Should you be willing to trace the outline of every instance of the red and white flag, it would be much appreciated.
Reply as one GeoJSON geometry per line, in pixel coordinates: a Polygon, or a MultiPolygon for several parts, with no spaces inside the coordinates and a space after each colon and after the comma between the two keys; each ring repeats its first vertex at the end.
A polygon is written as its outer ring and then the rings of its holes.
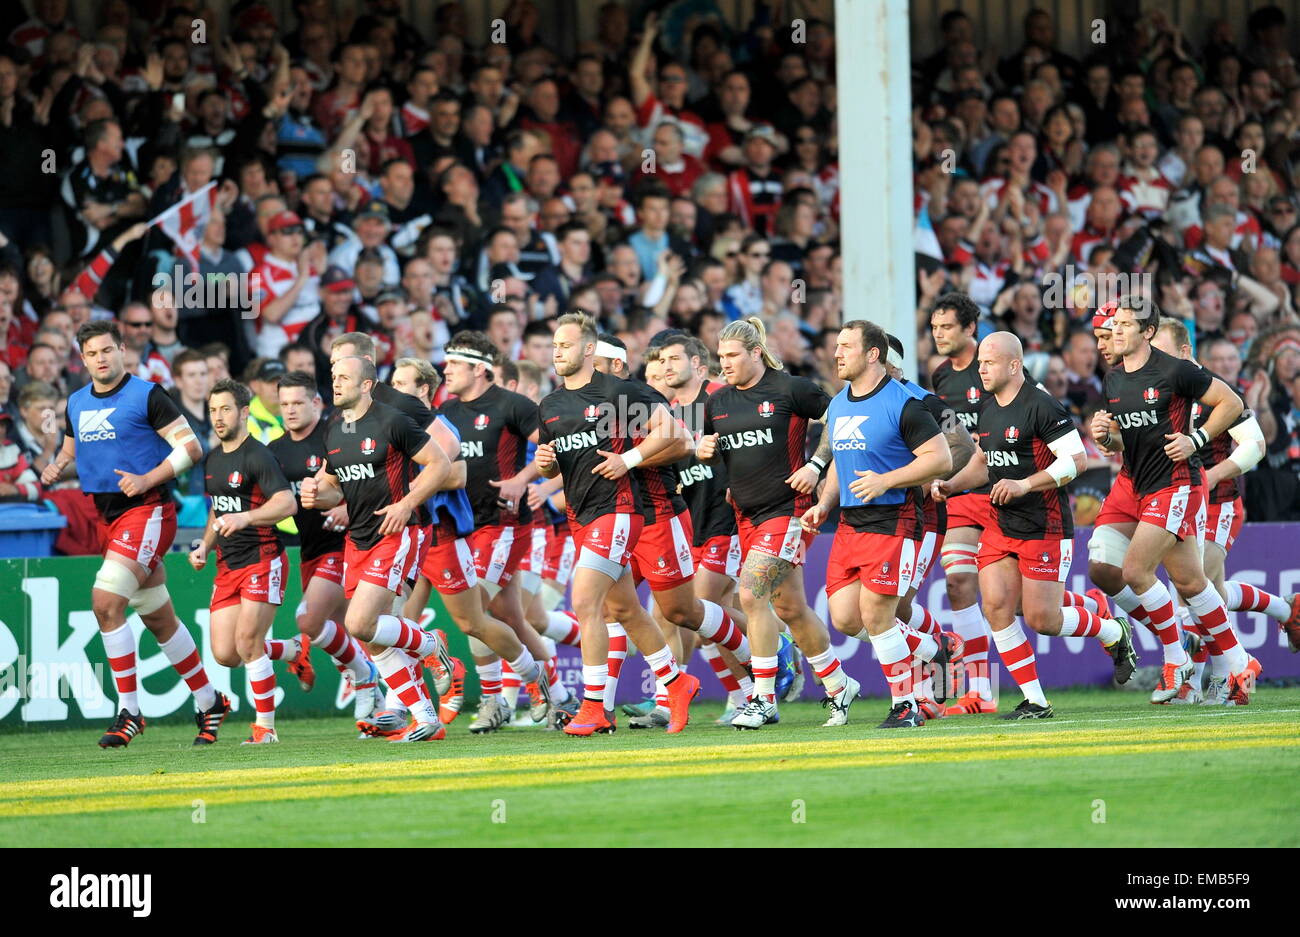
{"type": "Polygon", "coordinates": [[[217,183],[213,180],[196,192],[191,194],[156,217],[150,224],[157,224],[176,243],[178,252],[189,258],[197,268],[199,261],[199,248],[201,240],[217,198],[217,183]]]}

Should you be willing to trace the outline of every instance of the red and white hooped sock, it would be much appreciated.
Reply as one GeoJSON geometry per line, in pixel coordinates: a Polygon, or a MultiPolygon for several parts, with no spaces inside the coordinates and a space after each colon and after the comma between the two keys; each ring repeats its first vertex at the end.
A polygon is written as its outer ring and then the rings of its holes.
{"type": "Polygon", "coordinates": [[[277,639],[267,638],[264,642],[266,654],[272,661],[278,660],[291,659],[297,655],[299,648],[298,637],[290,639],[277,639]]]}
{"type": "Polygon", "coordinates": [[[921,633],[930,635],[937,638],[941,630],[938,620],[924,607],[914,600],[910,617],[907,623],[911,628],[921,633]]]}
{"type": "Polygon", "coordinates": [[[952,613],[952,630],[963,639],[964,651],[962,660],[968,692],[976,692],[983,700],[992,700],[992,694],[988,660],[989,648],[989,629],[978,604],[964,609],[955,609],[952,613]]]}
{"type": "Polygon", "coordinates": [[[1263,590],[1256,586],[1244,582],[1229,580],[1224,583],[1226,596],[1225,606],[1230,611],[1257,612],[1264,613],[1280,622],[1286,621],[1290,616],[1290,606],[1283,598],[1263,590]]]}
{"type": "Polygon", "coordinates": [[[1220,595],[1212,583],[1207,582],[1206,587],[1197,596],[1185,597],[1189,611],[1198,621],[1201,626],[1218,647],[1230,672],[1235,673],[1244,670],[1250,660],[1239,641],[1227,615],[1227,610],[1220,595]]]}
{"type": "Polygon", "coordinates": [[[1182,646],[1180,630],[1176,620],[1173,600],[1163,583],[1158,580],[1152,586],[1138,597],[1139,603],[1147,612],[1152,628],[1161,642],[1164,662],[1180,665],[1186,662],[1186,654],[1182,646]]]}
{"type": "Polygon", "coordinates": [[[193,637],[183,623],[178,622],[172,637],[165,642],[160,643],[160,648],[173,667],[182,678],[194,696],[197,707],[203,711],[210,709],[217,702],[217,695],[208,678],[198,649],[193,637]]]}
{"type": "Polygon", "coordinates": [[[612,711],[616,703],[617,688],[622,668],[628,653],[628,638],[625,630],[621,624],[616,622],[607,622],[606,626],[608,634],[607,664],[603,698],[605,710],[612,711]]]}
{"type": "Polygon", "coordinates": [[[836,695],[847,683],[847,677],[838,658],[832,649],[828,648],[825,652],[819,655],[807,657],[808,661],[821,681],[828,697],[836,695]]]}
{"type": "Polygon", "coordinates": [[[339,668],[351,674],[354,685],[365,682],[369,676],[369,659],[360,643],[348,633],[344,627],[332,620],[326,620],[323,625],[321,633],[316,640],[317,645],[334,660],[339,668]]]}
{"type": "Polygon", "coordinates": [[[1100,610],[1095,600],[1088,596],[1066,590],[1064,593],[1063,607],[1083,608],[1090,612],[1097,614],[1100,610]]]}
{"type": "Polygon", "coordinates": [[[699,633],[702,640],[712,641],[732,652],[742,664],[748,663],[752,658],[747,638],[735,624],[722,606],[707,600],[700,600],[705,610],[699,633]]]}
{"type": "Polygon", "coordinates": [[[415,621],[391,615],[380,615],[377,619],[372,644],[412,651],[423,657],[433,652],[437,644],[436,638],[430,633],[423,631],[415,621]]]}
{"type": "Polygon", "coordinates": [[[993,633],[993,638],[1003,662],[1010,672],[1028,701],[1039,706],[1045,706],[1047,702],[1042,690],[1036,670],[1036,659],[1029,641],[1019,621],[1014,619],[1009,627],[993,633]]]}
{"type": "Polygon", "coordinates": [[[264,655],[254,660],[245,663],[245,667],[256,714],[255,721],[258,726],[274,729],[276,679],[271,659],[264,655]]]}
{"type": "Polygon", "coordinates": [[[775,702],[775,680],[778,667],[778,660],[776,656],[766,657],[754,656],[751,660],[751,666],[754,676],[753,697],[763,699],[769,702],[775,702]]]}
{"type": "Polygon", "coordinates": [[[914,703],[914,682],[912,662],[912,654],[901,629],[896,625],[881,633],[870,637],[889,688],[893,704],[910,700],[914,703]]]}
{"type": "Polygon", "coordinates": [[[479,678],[481,693],[485,695],[493,695],[498,696],[502,693],[503,674],[502,660],[498,658],[487,664],[476,664],[476,672],[479,678]]]}
{"type": "Polygon", "coordinates": [[[1109,646],[1122,637],[1122,630],[1119,624],[1113,620],[1103,618],[1098,614],[1079,606],[1062,608],[1063,623],[1060,635],[1064,637],[1098,637],[1105,646],[1109,646]]]}
{"type": "Polygon", "coordinates": [[[547,613],[547,625],[544,635],[558,643],[573,646],[580,646],[581,628],[578,619],[572,612],[562,611],[552,611],[547,613]]]}
{"type": "Polygon", "coordinates": [[[111,632],[101,632],[105,653],[115,681],[118,699],[118,710],[125,709],[134,714],[139,715],[136,644],[134,634],[129,625],[125,623],[111,632]]]}

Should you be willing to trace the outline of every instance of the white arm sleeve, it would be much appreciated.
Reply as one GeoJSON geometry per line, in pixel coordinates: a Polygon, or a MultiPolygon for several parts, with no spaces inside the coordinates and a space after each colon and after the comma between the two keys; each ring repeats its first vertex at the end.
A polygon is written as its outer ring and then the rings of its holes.
{"type": "Polygon", "coordinates": [[[1235,464],[1243,474],[1249,471],[1261,461],[1266,451],[1266,442],[1256,417],[1252,416],[1227,430],[1237,445],[1227,459],[1235,464]]]}
{"type": "Polygon", "coordinates": [[[1048,444],[1049,448],[1057,458],[1045,469],[1059,487],[1074,479],[1078,473],[1074,455],[1086,455],[1082,439],[1078,431],[1074,431],[1048,444]]]}

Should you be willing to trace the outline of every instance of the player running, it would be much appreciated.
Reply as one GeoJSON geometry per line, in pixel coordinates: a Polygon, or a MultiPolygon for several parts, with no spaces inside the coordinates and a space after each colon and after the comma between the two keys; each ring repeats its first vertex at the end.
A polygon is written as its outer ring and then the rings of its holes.
{"type": "MultiPolygon", "coordinates": [[[[538,476],[536,468],[527,462],[527,442],[537,440],[537,407],[529,399],[493,384],[496,349],[482,332],[458,332],[446,348],[446,388],[453,396],[438,411],[456,427],[467,472],[466,490],[473,513],[473,531],[467,539],[478,582],[487,604],[490,620],[504,622],[513,633],[505,640],[483,642],[489,654],[475,654],[482,680],[485,658],[492,658],[498,682],[502,668],[497,656],[521,682],[537,685],[537,696],[532,698],[534,722],[545,721],[552,703],[566,702],[569,695],[553,665],[545,667],[552,653],[525,618],[517,572],[523,558],[532,547],[532,511],[527,498],[527,484],[538,476]]],[[[498,700],[497,711],[479,714],[497,728],[513,717],[513,701],[498,700]]]]}
{"type": "MultiPolygon", "coordinates": [[[[741,553],[735,513],[726,500],[728,482],[725,467],[720,463],[712,465],[702,462],[694,451],[677,465],[679,485],[692,520],[692,557],[695,568],[694,587],[698,597],[720,605],[732,606],[739,578],[741,553]]],[[[722,388],[707,381],[708,349],[697,337],[685,335],[669,339],[659,350],[664,383],[670,392],[673,410],[698,442],[703,428],[704,405],[712,391],[722,388]]],[[[701,653],[728,692],[728,708],[716,722],[727,726],[752,695],[752,677],[732,652],[711,640],[701,644],[701,653]]]]}
{"type": "MultiPolygon", "coordinates": [[[[396,409],[425,429],[449,461],[455,462],[459,449],[459,441],[449,423],[435,420],[429,405],[413,395],[378,381],[372,388],[372,399],[396,409]]],[[[409,621],[419,621],[424,607],[423,598],[413,592],[434,538],[434,513],[429,503],[420,503],[412,521],[418,526],[415,562],[398,588],[407,601],[394,608],[394,615],[404,615],[409,621]]],[[[433,633],[439,640],[437,652],[426,660],[409,651],[411,680],[418,692],[425,693],[423,671],[427,665],[433,672],[440,703],[445,705],[456,693],[455,660],[446,653],[445,638],[436,628],[433,633]]],[[[358,723],[358,729],[367,737],[395,738],[415,725],[406,723],[409,714],[397,693],[390,684],[384,710],[358,723]]],[[[330,365],[344,358],[357,355],[375,365],[375,343],[365,332],[342,333],[331,342],[330,365]]],[[[463,506],[464,523],[469,524],[467,501],[457,502],[454,493],[443,492],[442,488],[454,489],[456,483],[463,483],[463,467],[458,470],[459,474],[450,475],[435,497],[445,504],[463,506]]],[[[420,467],[414,463],[407,467],[412,480],[420,467]]]]}
{"type": "MultiPolygon", "coordinates": [[[[678,491],[676,461],[666,461],[662,455],[652,463],[633,468],[641,494],[645,524],[632,551],[631,568],[635,582],[646,581],[652,593],[662,633],[679,660],[687,661],[694,650],[694,638],[683,638],[678,628],[697,633],[702,640],[715,641],[736,655],[741,664],[750,662],[750,649],[744,634],[745,618],[737,611],[698,597],[693,584],[694,568],[691,547],[694,526],[689,512],[678,491]]],[[[597,342],[594,367],[625,378],[627,350],[614,335],[600,335],[597,342]]],[[[624,632],[616,616],[610,615],[608,625],[611,636],[611,670],[604,701],[608,713],[613,711],[618,672],[626,652],[624,632]]],[[[628,723],[631,728],[655,728],[667,725],[670,719],[666,689],[662,681],[656,681],[656,707],[628,723]]],[[[643,384],[644,392],[667,411],[667,401],[656,389],[643,384]]],[[[689,438],[688,431],[674,419],[670,425],[683,441],[689,438]]],[[[645,429],[632,432],[634,445],[645,439],[645,429]]],[[[683,444],[682,455],[689,453],[689,447],[683,444]]]]}
{"type": "Polygon", "coordinates": [[[421,658],[445,650],[436,635],[422,631],[415,622],[390,614],[418,560],[418,508],[433,495],[451,472],[451,462],[424,429],[395,409],[371,398],[377,378],[372,360],[352,356],[336,361],[332,367],[334,399],[338,410],[326,429],[326,465],[317,476],[301,482],[301,501],[305,508],[327,510],[346,500],[350,523],[345,550],[345,594],[349,601],[345,623],[350,634],[371,645],[372,658],[384,680],[416,718],[414,723],[393,741],[411,742],[445,738],[445,728],[410,664],[409,651],[421,658]],[[413,478],[412,466],[421,467],[413,478]]]}
{"type": "Polygon", "coordinates": [[[215,543],[217,551],[217,572],[210,601],[211,619],[210,640],[214,658],[225,667],[245,667],[256,713],[250,737],[242,744],[263,744],[279,742],[275,726],[275,676],[271,658],[267,652],[267,637],[283,597],[287,568],[284,547],[274,526],[298,511],[291,485],[267,447],[249,435],[247,423],[252,391],[228,377],[215,383],[208,397],[209,417],[221,445],[209,452],[204,461],[205,489],[211,500],[211,517],[200,542],[188,556],[194,570],[202,570],[215,543]]]}
{"type": "Polygon", "coordinates": [[[978,557],[980,594],[999,654],[1024,694],[1024,701],[1001,718],[1015,720],[1052,718],[1054,712],[1039,683],[1033,647],[1016,617],[1019,608],[1030,628],[1039,634],[1068,637],[1097,637],[1114,661],[1116,683],[1124,684],[1133,675],[1137,660],[1127,619],[1115,620],[1078,606],[1062,606],[1073,546],[1073,521],[1064,487],[1080,473],[1086,461],[1082,438],[1062,404],[1024,376],[1023,350],[1019,338],[1012,332],[995,332],[981,342],[977,365],[987,394],[980,407],[976,433],[981,443],[970,467],[972,473],[986,475],[993,512],[981,539],[978,557]]]}
{"type": "MultiPolygon", "coordinates": [[[[1246,582],[1224,580],[1226,557],[1245,520],[1245,509],[1237,478],[1257,465],[1267,451],[1261,426],[1251,411],[1244,408],[1242,414],[1226,433],[1210,439],[1196,453],[1206,471],[1207,506],[1206,533],[1203,543],[1203,569],[1230,611],[1259,612],[1274,618],[1287,635],[1293,650],[1300,650],[1300,629],[1297,625],[1300,596],[1293,594],[1289,601],[1246,582]]],[[[1192,656],[1197,667],[1193,678],[1171,702],[1222,705],[1227,703],[1227,674],[1223,667],[1223,657],[1216,642],[1209,640],[1192,656]],[[1202,699],[1200,679],[1207,655],[1212,667],[1209,689],[1202,699]]],[[[1186,325],[1180,320],[1162,316],[1152,345],[1165,353],[1195,364],[1186,325]]],[[[1198,403],[1192,404],[1192,427],[1201,429],[1209,412],[1198,403]]],[[[1204,629],[1193,620],[1194,629],[1204,637],[1204,629]]]]}
{"type": "Polygon", "coordinates": [[[680,436],[669,412],[640,386],[594,371],[597,332],[592,318],[575,312],[561,317],[553,339],[555,367],[564,384],[545,398],[539,408],[540,442],[534,459],[543,477],[563,475],[566,507],[579,553],[573,579],[574,609],[581,623],[585,695],[579,712],[564,728],[565,734],[585,736],[615,731],[614,715],[605,711],[604,697],[608,668],[609,640],[605,615],[606,609],[620,622],[668,691],[671,717],[667,732],[680,732],[689,720],[689,704],[698,691],[699,680],[679,669],[654,622],[640,605],[628,566],[643,524],[641,490],[630,470],[654,457],[678,457],[680,436]],[[645,442],[633,446],[634,420],[644,426],[645,442]]]}
{"type": "MultiPolygon", "coordinates": [[[[837,502],[842,509],[827,568],[826,590],[832,622],[844,635],[871,642],[890,688],[892,705],[880,729],[923,726],[913,684],[912,654],[945,665],[957,646],[950,636],[917,635],[917,648],[910,647],[903,623],[896,621],[899,598],[908,592],[916,565],[916,549],[922,530],[921,487],[952,471],[952,455],[936,420],[919,398],[885,372],[889,341],[883,329],[862,319],[845,323],[838,336],[835,355],[838,376],[847,383],[829,403],[826,432],[830,435],[831,466],[820,499],[801,517],[805,530],[815,534],[837,502]]],[[[844,677],[845,687],[826,700],[832,712],[825,726],[847,725],[849,708],[861,686],[851,677],[844,677]]]]}
{"type": "MultiPolygon", "coordinates": [[[[945,715],[972,715],[996,712],[988,670],[989,628],[979,606],[976,553],[981,534],[990,521],[989,485],[985,485],[947,498],[947,529],[940,552],[952,614],[952,628],[962,640],[967,692],[944,710],[945,715]]],[[[930,376],[934,392],[968,430],[974,431],[979,406],[986,393],[978,374],[976,330],[980,315],[979,307],[965,293],[949,292],[939,297],[930,316],[931,331],[937,351],[948,358],[930,376]]]]}
{"type": "MultiPolygon", "coordinates": [[[[310,663],[310,650],[313,644],[326,651],[354,689],[353,719],[359,721],[369,719],[384,699],[378,687],[378,673],[362,646],[342,625],[346,610],[343,585],[345,532],[348,525],[347,505],[340,504],[328,511],[298,509],[295,520],[300,536],[300,578],[303,597],[295,616],[300,635],[289,666],[306,691],[314,685],[314,671],[310,663]]],[[[297,496],[303,480],[316,475],[326,462],[325,423],[321,418],[322,403],[314,377],[306,372],[290,372],[280,379],[278,390],[280,412],[286,432],[268,445],[297,496]]]]}
{"type": "Polygon", "coordinates": [[[1106,375],[1104,386],[1107,408],[1096,411],[1090,429],[1097,444],[1106,451],[1122,451],[1125,468],[1106,499],[1106,514],[1136,525],[1123,561],[1123,580],[1135,593],[1163,645],[1164,666],[1150,701],[1162,704],[1174,698],[1195,669],[1184,648],[1169,592],[1154,574],[1162,561],[1173,585],[1220,647],[1228,667],[1229,699],[1246,704],[1261,666],[1238,643],[1221,598],[1204,574],[1196,541],[1203,537],[1205,480],[1196,451],[1235,422],[1243,410],[1242,400],[1222,382],[1194,364],[1171,357],[1150,345],[1160,321],[1158,308],[1147,298],[1134,296],[1118,299],[1113,316],[1112,349],[1123,361],[1106,375]],[[1191,428],[1191,405],[1198,401],[1211,410],[1201,428],[1191,428]]]}
{"type": "Polygon", "coordinates": [[[41,483],[52,487],[75,460],[82,490],[91,495],[103,525],[107,548],[91,589],[91,600],[118,695],[118,714],[98,742],[102,748],[124,747],[146,727],[138,702],[136,641],[126,617],[128,607],[136,612],[195,697],[198,730],[194,745],[211,744],[231,707],[228,699],[211,686],[191,633],[177,618],[167,587],[163,562],[176,533],[176,511],[168,485],[202,459],[202,447],[175,403],[160,386],[125,373],[123,338],[115,321],[91,321],[79,327],[76,338],[90,383],[69,395],[65,437],[60,450],[41,473],[41,483]]]}
{"type": "Polygon", "coordinates": [[[780,622],[785,621],[827,692],[827,696],[843,699],[849,680],[830,646],[826,626],[807,605],[802,573],[806,550],[814,535],[802,529],[800,519],[811,505],[811,498],[792,489],[786,480],[803,462],[807,422],[822,417],[829,401],[825,391],[808,379],[789,375],[766,347],[764,326],[757,316],[730,323],[719,334],[719,358],[727,385],[706,399],[704,433],[697,448],[698,459],[709,464],[721,462],[727,471],[744,556],[740,586],[741,608],[748,617],[755,693],[731,724],[738,729],[756,729],[779,719],[775,690],[780,622]]]}

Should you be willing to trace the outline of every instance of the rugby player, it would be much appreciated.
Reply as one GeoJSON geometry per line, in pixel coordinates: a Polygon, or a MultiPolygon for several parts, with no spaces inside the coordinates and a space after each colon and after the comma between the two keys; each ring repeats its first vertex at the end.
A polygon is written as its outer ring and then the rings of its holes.
{"type": "Polygon", "coordinates": [[[1115,620],[1075,605],[1062,607],[1072,554],[1073,520],[1063,487],[1076,477],[1086,462],[1082,438],[1063,405],[1025,376],[1021,342],[1013,332],[995,332],[981,343],[977,362],[986,395],[980,407],[976,431],[981,448],[974,458],[986,466],[993,510],[981,539],[977,561],[985,618],[990,622],[998,652],[1025,696],[1024,701],[1001,718],[1014,720],[1050,718],[1055,715],[1038,682],[1035,654],[1015,614],[1020,609],[1028,626],[1039,634],[1069,637],[1098,637],[1114,663],[1116,683],[1124,684],[1132,676],[1137,660],[1127,619],[1115,620]]]}
{"type": "Polygon", "coordinates": [[[275,675],[266,639],[282,601],[287,568],[284,547],[274,526],[298,511],[294,493],[278,462],[265,445],[248,434],[248,409],[252,399],[252,390],[228,377],[215,383],[208,397],[209,417],[220,444],[208,452],[204,462],[205,489],[211,501],[210,520],[199,543],[188,556],[193,569],[202,570],[214,545],[217,551],[217,571],[210,601],[210,641],[215,660],[231,669],[244,664],[256,714],[251,736],[242,744],[263,744],[279,742],[275,726],[275,675]]]}
{"type": "MultiPolygon", "coordinates": [[[[634,580],[647,582],[653,595],[656,614],[663,634],[676,659],[685,662],[695,650],[695,637],[683,638],[681,628],[728,648],[743,664],[750,661],[750,649],[744,634],[745,618],[738,611],[698,597],[693,584],[694,568],[691,547],[693,524],[688,508],[678,491],[679,485],[675,463],[659,461],[633,469],[642,494],[645,524],[633,550],[631,566],[634,580]]],[[[627,350],[615,335],[599,335],[594,362],[595,368],[626,379],[627,350]]],[[[626,635],[613,615],[607,625],[611,635],[611,671],[604,700],[607,710],[612,710],[622,656],[626,655],[626,635]]],[[[667,693],[662,681],[657,681],[654,709],[632,718],[630,728],[656,728],[669,724],[667,693]]],[[[667,408],[667,399],[648,383],[648,395],[667,408]]],[[[685,427],[674,419],[671,426],[685,439],[691,437],[685,427]]],[[[643,432],[633,432],[634,444],[644,439],[643,432]]],[[[690,448],[682,446],[683,456],[690,448]]]]}
{"type": "Polygon", "coordinates": [[[813,535],[802,528],[800,519],[811,505],[811,497],[794,490],[786,480],[804,461],[807,423],[823,416],[830,398],[809,379],[790,376],[766,347],[764,326],[757,316],[730,323],[719,334],[719,358],[727,385],[709,397],[705,404],[704,431],[697,448],[698,459],[709,464],[720,462],[726,467],[744,557],[740,581],[741,606],[748,619],[753,655],[754,694],[731,724],[738,729],[758,729],[779,719],[775,690],[781,620],[790,626],[800,647],[831,698],[841,695],[849,681],[830,645],[826,626],[807,605],[801,566],[813,535]]]}
{"type": "MultiPolygon", "coordinates": [[[[939,425],[920,398],[887,374],[888,339],[884,330],[864,320],[851,320],[840,329],[835,352],[838,376],[847,383],[830,403],[826,416],[832,461],[821,497],[803,516],[804,529],[815,534],[837,502],[842,510],[828,563],[826,588],[832,622],[844,635],[871,642],[891,690],[891,708],[880,728],[918,727],[924,723],[913,686],[913,654],[945,666],[957,646],[950,636],[918,636],[918,647],[911,647],[897,616],[899,598],[909,591],[916,566],[916,549],[922,533],[921,488],[952,471],[952,457],[939,425]]],[[[847,725],[850,706],[861,685],[846,676],[844,688],[826,699],[831,711],[825,726],[847,725]]]]}
{"type": "Polygon", "coordinates": [[[160,386],[126,373],[123,340],[116,321],[98,320],[81,325],[75,338],[90,382],[68,398],[65,437],[59,451],[40,474],[46,488],[55,484],[74,461],[82,490],[91,495],[105,531],[106,550],[91,590],[91,602],[118,695],[118,714],[98,742],[102,748],[124,747],[146,727],[138,702],[137,655],[134,634],[126,621],[128,607],[136,612],[195,697],[198,732],[194,745],[211,744],[231,707],[229,700],[211,686],[191,633],[178,619],[166,586],[166,572],[162,562],[176,534],[176,508],[169,491],[171,481],[183,475],[203,458],[201,445],[174,401],[160,386]]]}
{"type": "MultiPolygon", "coordinates": [[[[1246,582],[1224,580],[1226,558],[1245,520],[1245,509],[1237,478],[1257,465],[1267,451],[1261,427],[1252,412],[1246,409],[1227,432],[1207,441],[1196,453],[1206,471],[1207,504],[1206,535],[1203,541],[1203,565],[1205,573],[1224,600],[1227,611],[1259,612],[1273,618],[1288,636],[1293,649],[1300,649],[1300,631],[1293,619],[1300,602],[1300,596],[1293,594],[1289,601],[1246,582]]],[[[1227,677],[1222,654],[1216,642],[1208,639],[1192,657],[1197,666],[1192,681],[1182,687],[1172,703],[1204,702],[1208,705],[1227,704],[1227,677]],[[1207,656],[1212,667],[1208,690],[1202,699],[1200,678],[1207,656]]],[[[1163,316],[1151,345],[1165,353],[1195,364],[1187,327],[1181,320],[1163,316]]],[[[1192,405],[1192,428],[1201,428],[1209,412],[1198,403],[1192,405]]],[[[1194,629],[1205,638],[1204,629],[1193,619],[1194,629]]]]}
{"type": "Polygon", "coordinates": [[[1239,644],[1220,595],[1205,577],[1197,542],[1204,537],[1205,477],[1196,453],[1204,444],[1229,428],[1243,412],[1242,400],[1222,382],[1194,364],[1171,357],[1150,344],[1159,325],[1159,308],[1144,296],[1126,296],[1117,301],[1113,316],[1112,349],[1123,361],[1107,373],[1104,385],[1106,409],[1098,409],[1089,428],[1102,450],[1122,452],[1127,473],[1122,473],[1105,501],[1107,514],[1120,514],[1135,526],[1123,563],[1123,577],[1147,613],[1163,646],[1164,666],[1150,701],[1161,704],[1175,698],[1195,669],[1184,648],[1169,592],[1154,574],[1162,562],[1173,585],[1222,651],[1228,668],[1228,697],[1239,705],[1247,703],[1261,666],[1239,644]],[[1198,401],[1210,411],[1200,429],[1191,427],[1191,405],[1198,401]]]}
{"type": "Polygon", "coordinates": [[[419,537],[418,510],[440,487],[452,471],[447,455],[430,437],[428,431],[397,410],[373,399],[370,392],[377,382],[373,360],[346,356],[332,365],[334,395],[337,411],[326,430],[327,462],[318,475],[301,482],[302,506],[327,510],[346,500],[350,522],[345,550],[345,594],[349,601],[345,622],[350,634],[371,645],[372,657],[383,678],[417,720],[393,740],[411,742],[443,738],[446,734],[437,712],[411,668],[407,650],[422,658],[446,649],[436,635],[422,631],[415,622],[390,614],[417,562],[419,537]]]}
{"type": "MultiPolygon", "coordinates": [[[[951,495],[947,501],[947,527],[940,553],[952,615],[952,629],[963,641],[963,655],[967,689],[963,696],[944,710],[945,715],[972,715],[996,712],[988,671],[989,627],[979,607],[976,555],[981,534],[990,521],[989,485],[951,495]]],[[[934,392],[969,431],[974,431],[979,406],[986,394],[978,373],[976,332],[980,309],[965,293],[949,292],[938,297],[930,317],[931,332],[937,351],[948,358],[930,375],[934,392]]]]}
{"type": "MultiPolygon", "coordinates": [[[[341,504],[326,512],[299,507],[294,520],[300,535],[300,576],[302,599],[295,613],[300,635],[300,647],[288,666],[306,691],[315,683],[309,655],[313,643],[329,655],[354,689],[353,721],[369,720],[384,698],[378,686],[378,672],[361,645],[342,625],[346,609],[343,585],[345,532],[348,525],[347,505],[341,504]]],[[[286,432],[268,445],[297,496],[303,480],[319,472],[326,460],[325,423],[322,419],[322,402],[314,376],[297,370],[279,379],[278,393],[280,412],[286,432]]]]}
{"type": "Polygon", "coordinates": [[[667,409],[639,385],[594,370],[597,335],[594,321],[584,314],[572,312],[560,318],[553,338],[555,366],[563,384],[543,400],[539,408],[539,443],[534,460],[543,477],[563,476],[566,507],[579,553],[573,579],[574,609],[581,623],[585,691],[581,709],[563,729],[566,734],[584,736],[615,731],[614,713],[605,709],[604,696],[608,670],[609,636],[606,626],[606,609],[620,622],[668,690],[670,710],[669,734],[682,731],[689,720],[689,703],[698,692],[699,680],[679,669],[658,628],[639,603],[628,566],[644,521],[640,486],[630,471],[650,458],[670,460],[684,454],[685,446],[667,409]],[[631,434],[634,419],[644,424],[645,441],[634,446],[631,434]]]}
{"type": "MultiPolygon", "coordinates": [[[[525,618],[517,570],[533,544],[532,511],[527,498],[527,484],[539,475],[535,467],[527,461],[527,442],[537,440],[537,406],[522,395],[502,389],[493,382],[498,352],[484,333],[465,331],[454,336],[446,350],[446,389],[453,396],[438,409],[460,432],[460,452],[467,466],[466,490],[473,512],[474,531],[468,539],[477,579],[487,601],[487,613],[510,626],[516,639],[502,656],[503,669],[514,677],[517,694],[518,681],[537,685],[532,714],[534,722],[545,721],[551,704],[563,702],[569,697],[553,664],[545,668],[552,653],[525,618]]],[[[508,720],[513,714],[514,698],[506,697],[500,715],[508,720]]]]}

